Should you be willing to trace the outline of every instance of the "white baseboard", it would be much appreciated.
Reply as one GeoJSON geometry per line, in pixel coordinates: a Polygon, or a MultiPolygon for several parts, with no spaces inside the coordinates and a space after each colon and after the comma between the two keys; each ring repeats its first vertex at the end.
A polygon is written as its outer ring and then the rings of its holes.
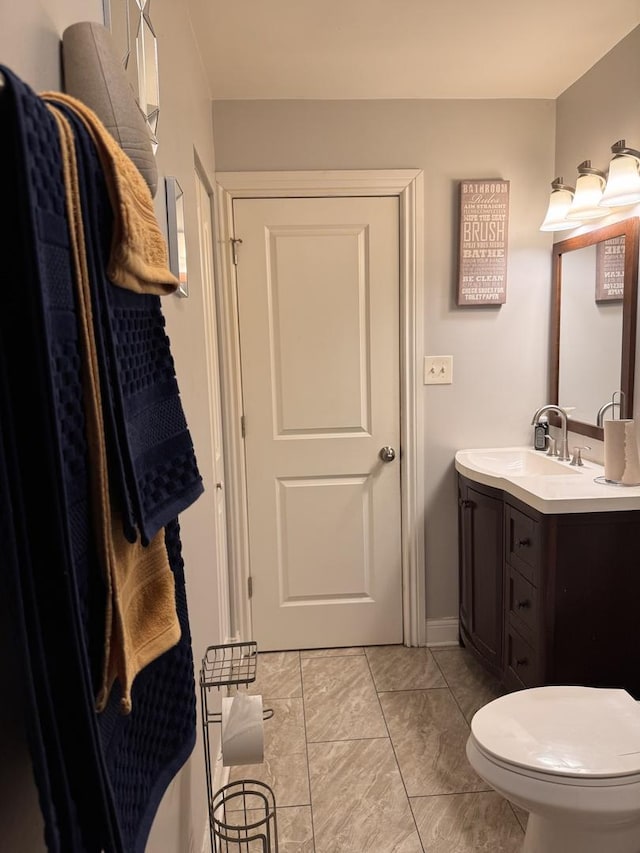
{"type": "Polygon", "coordinates": [[[426,619],[426,645],[429,647],[450,646],[459,644],[459,623],[457,617],[447,617],[438,619],[426,619]]]}
{"type": "MultiPolygon", "coordinates": [[[[214,768],[212,782],[212,787],[214,795],[229,782],[230,772],[230,767],[223,766],[221,750],[219,751],[214,768]]],[[[211,842],[211,836],[209,822],[209,814],[207,810],[207,819],[205,825],[201,849],[201,853],[212,853],[211,842]]]]}

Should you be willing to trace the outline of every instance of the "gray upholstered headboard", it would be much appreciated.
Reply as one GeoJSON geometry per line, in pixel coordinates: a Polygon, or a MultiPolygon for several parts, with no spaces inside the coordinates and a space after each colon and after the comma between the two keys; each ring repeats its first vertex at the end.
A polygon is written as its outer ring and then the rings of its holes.
{"type": "Polygon", "coordinates": [[[63,32],[62,47],[65,92],[80,100],[92,109],[137,167],[151,190],[152,196],[156,193],[158,178],[157,168],[148,130],[113,44],[111,33],[102,24],[91,22],[80,22],[70,26],[63,32]]]}

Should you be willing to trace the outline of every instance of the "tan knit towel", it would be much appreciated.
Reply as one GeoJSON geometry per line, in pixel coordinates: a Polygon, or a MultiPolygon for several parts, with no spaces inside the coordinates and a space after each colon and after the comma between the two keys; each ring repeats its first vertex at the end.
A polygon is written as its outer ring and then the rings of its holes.
{"type": "Polygon", "coordinates": [[[146,547],[126,540],[121,519],[113,507],[109,495],[108,470],[97,353],[94,336],[89,273],[86,262],[84,233],[73,131],[65,116],[50,103],[48,107],[56,121],[60,137],[74,274],[78,305],[82,362],[83,390],[90,472],[93,525],[106,588],[105,644],[101,683],[96,702],[97,711],[105,709],[115,678],[119,679],[122,693],[121,710],[125,713],[132,711],[131,692],[134,679],[141,669],[176,644],[182,635],[175,606],[174,578],[169,565],[162,529],[146,547]]]}
{"type": "Polygon", "coordinates": [[[166,242],[157,222],[150,190],[136,167],[95,113],[78,99],[60,92],[46,92],[41,95],[48,102],[62,104],[73,110],[82,121],[92,138],[102,165],[114,214],[114,222],[111,251],[107,274],[114,284],[136,292],[161,295],[173,293],[180,283],[169,270],[166,242]]]}
{"type": "Polygon", "coordinates": [[[175,607],[175,580],[169,566],[165,544],[164,529],[160,530],[146,548],[138,541],[132,544],[124,537],[121,518],[114,511],[111,515],[111,525],[114,560],[111,568],[112,614],[111,642],[105,652],[105,669],[102,687],[96,701],[97,710],[104,710],[115,678],[119,680],[122,692],[121,709],[125,714],[132,710],[131,690],[135,677],[146,666],[180,641],[181,631],[175,607]]]}

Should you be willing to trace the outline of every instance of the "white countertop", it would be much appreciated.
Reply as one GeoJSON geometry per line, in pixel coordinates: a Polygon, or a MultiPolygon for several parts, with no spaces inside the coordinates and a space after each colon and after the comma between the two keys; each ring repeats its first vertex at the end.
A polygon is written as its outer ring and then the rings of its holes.
{"type": "Polygon", "coordinates": [[[593,482],[595,478],[604,476],[604,467],[585,459],[583,467],[572,466],[567,462],[561,462],[529,447],[511,447],[507,448],[485,448],[458,450],[455,455],[455,469],[471,481],[502,490],[542,513],[553,514],[640,510],[640,486],[626,486],[593,482]]]}

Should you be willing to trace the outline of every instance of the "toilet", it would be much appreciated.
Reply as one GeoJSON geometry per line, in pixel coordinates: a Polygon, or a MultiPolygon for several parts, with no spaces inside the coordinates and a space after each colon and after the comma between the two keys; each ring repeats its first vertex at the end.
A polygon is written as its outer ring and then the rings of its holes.
{"type": "Polygon", "coordinates": [[[529,812],[529,819],[522,853],[640,853],[640,705],[625,690],[571,686],[549,686],[523,690],[500,697],[480,709],[473,717],[467,747],[467,758],[478,775],[509,801],[529,812]]]}

